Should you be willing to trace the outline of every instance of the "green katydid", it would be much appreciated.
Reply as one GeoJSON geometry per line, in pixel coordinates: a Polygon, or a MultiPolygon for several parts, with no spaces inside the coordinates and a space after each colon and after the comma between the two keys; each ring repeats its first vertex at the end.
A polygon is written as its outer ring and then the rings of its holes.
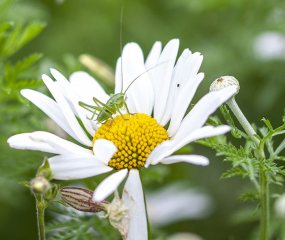
{"type": "MultiPolygon", "coordinates": [[[[122,85],[121,92],[119,93],[114,94],[110,94],[110,98],[106,103],[103,103],[95,97],[93,97],[93,101],[98,106],[92,106],[84,103],[80,101],[79,105],[85,109],[93,113],[92,117],[87,119],[92,120],[93,120],[95,116],[96,115],[98,115],[96,119],[97,123],[101,123],[111,118],[113,123],[114,118],[112,116],[118,112],[122,117],[123,119],[127,120],[123,115],[121,111],[119,110],[124,107],[125,107],[128,114],[131,114],[126,103],[126,93],[127,91],[130,87],[138,78],[152,69],[170,61],[163,62],[155,66],[150,68],[135,78],[129,85],[123,93],[123,62],[121,59],[121,75],[122,85]]],[[[123,7],[121,12],[120,41],[120,47],[121,57],[122,55],[122,25],[123,7]]]]}
{"type": "Polygon", "coordinates": [[[96,119],[97,123],[101,123],[111,118],[113,121],[113,115],[117,113],[117,112],[121,115],[123,119],[127,120],[123,115],[121,111],[119,110],[125,107],[128,114],[131,114],[126,103],[126,93],[127,91],[130,87],[138,78],[152,69],[157,66],[162,64],[164,63],[161,63],[147,70],[143,73],[136,77],[129,85],[124,92],[122,92],[114,94],[110,94],[110,98],[106,103],[103,103],[95,97],[93,97],[93,101],[98,106],[92,106],[84,103],[80,101],[79,105],[85,109],[93,113],[92,117],[87,119],[92,120],[93,120],[95,116],[96,115],[98,115],[96,119]]]}

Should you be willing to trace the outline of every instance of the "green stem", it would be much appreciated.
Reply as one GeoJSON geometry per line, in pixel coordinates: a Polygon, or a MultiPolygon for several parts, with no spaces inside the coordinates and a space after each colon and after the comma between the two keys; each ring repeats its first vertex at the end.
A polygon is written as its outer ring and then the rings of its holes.
{"type": "Polygon", "coordinates": [[[151,230],[149,222],[147,207],[145,195],[144,187],[142,179],[141,174],[139,173],[142,186],[144,199],[145,209],[146,216],[147,222],[148,238],[148,240],[151,240],[152,239],[151,230]]]}
{"type": "Polygon", "coordinates": [[[262,240],[266,240],[268,239],[269,229],[269,219],[270,215],[269,208],[269,191],[266,173],[264,171],[261,167],[260,169],[260,179],[261,189],[260,194],[261,214],[261,234],[260,239],[262,240]]]}
{"type": "Polygon", "coordinates": [[[259,146],[259,140],[253,135],[256,135],[256,133],[255,131],[249,123],[248,121],[240,109],[237,103],[236,102],[234,97],[233,97],[226,102],[227,104],[230,108],[247,134],[248,134],[250,138],[256,145],[257,146],[259,146]]]}
{"type": "Polygon", "coordinates": [[[37,210],[37,220],[38,226],[39,240],[45,240],[45,232],[44,219],[44,215],[45,207],[42,207],[40,203],[37,202],[36,206],[37,210]]]}
{"type": "MultiPolygon", "coordinates": [[[[269,190],[267,178],[267,175],[261,165],[260,170],[260,187],[259,194],[261,209],[261,214],[260,225],[261,223],[260,234],[261,240],[268,240],[269,232],[269,220],[270,216],[269,199],[269,190]]],[[[265,157],[264,150],[264,144],[267,139],[272,136],[273,133],[268,135],[261,141],[256,137],[256,133],[240,109],[233,97],[226,102],[250,138],[255,144],[257,148],[255,152],[256,158],[261,159],[265,157]]],[[[256,186],[257,184],[255,181],[254,183],[256,186]]]]}

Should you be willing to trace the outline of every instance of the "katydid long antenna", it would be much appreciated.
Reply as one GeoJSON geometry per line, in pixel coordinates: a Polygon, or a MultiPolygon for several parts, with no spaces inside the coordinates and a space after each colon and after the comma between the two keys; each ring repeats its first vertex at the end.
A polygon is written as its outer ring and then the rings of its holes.
{"type": "Polygon", "coordinates": [[[140,77],[151,70],[159,66],[167,63],[171,61],[172,60],[167,60],[169,61],[165,61],[158,64],[148,69],[144,72],[139,75],[133,80],[132,81],[124,92],[124,94],[125,94],[132,84],[140,77]]]}
{"type": "Polygon", "coordinates": [[[122,50],[122,31],[123,15],[123,5],[121,9],[120,24],[120,46],[121,62],[121,90],[120,92],[124,91],[123,90],[123,65],[122,50]]]}

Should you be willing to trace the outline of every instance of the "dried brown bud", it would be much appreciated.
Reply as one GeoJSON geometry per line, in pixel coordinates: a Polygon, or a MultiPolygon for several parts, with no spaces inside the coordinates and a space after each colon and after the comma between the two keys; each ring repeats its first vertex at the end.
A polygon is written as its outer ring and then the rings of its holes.
{"type": "Polygon", "coordinates": [[[104,200],[100,202],[94,202],[92,199],[93,193],[94,192],[83,188],[75,187],[65,187],[60,190],[61,197],[64,202],[70,206],[80,211],[85,212],[95,212],[106,211],[106,204],[110,204],[105,200],[104,200]]]}

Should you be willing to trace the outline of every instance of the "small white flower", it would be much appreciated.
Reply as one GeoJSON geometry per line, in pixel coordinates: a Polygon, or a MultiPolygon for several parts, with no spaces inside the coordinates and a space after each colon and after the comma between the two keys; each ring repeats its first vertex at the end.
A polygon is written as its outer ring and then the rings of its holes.
{"type": "Polygon", "coordinates": [[[183,162],[204,166],[209,164],[209,160],[205,156],[195,155],[170,155],[187,144],[202,138],[212,137],[228,132],[231,128],[227,126],[214,127],[210,126],[203,126],[208,118],[217,108],[231,97],[237,90],[236,86],[229,87],[220,91],[207,93],[184,118],[186,111],[199,85],[204,77],[204,73],[198,73],[203,58],[200,53],[192,53],[186,48],[175,64],[180,40],[174,39],[169,42],[162,51],[161,43],[156,41],[145,62],[140,46],[135,43],[130,43],[125,46],[122,53],[123,63],[123,80],[121,76],[121,57],[117,63],[115,78],[115,93],[120,93],[123,82],[123,91],[137,77],[141,75],[128,90],[126,102],[130,112],[139,114],[129,116],[130,120],[126,121],[118,115],[112,124],[108,121],[99,126],[86,118],[87,111],[78,105],[78,101],[93,105],[92,98],[95,97],[105,103],[110,98],[94,78],[84,72],[77,72],[72,74],[69,81],[56,70],[51,69],[51,73],[56,81],[45,75],[41,77],[56,101],[36,91],[26,89],[21,91],[22,95],[31,101],[50,117],[67,133],[77,141],[80,145],[68,141],[46,132],[38,132],[18,134],[8,139],[10,146],[15,148],[36,150],[57,154],[48,160],[55,179],[63,180],[87,178],[114,170],[118,170],[101,182],[94,192],[93,200],[100,201],[104,199],[114,192],[123,180],[129,175],[125,188],[135,203],[133,215],[130,222],[127,239],[135,239],[142,240],[147,239],[147,229],[143,193],[139,173],[141,167],[148,167],[159,163],[168,164],[183,162]],[[81,120],[84,130],[76,118],[81,120]],[[164,128],[170,120],[169,128],[164,128]],[[154,68],[147,72],[149,68],[154,68]]]}
{"type": "Polygon", "coordinates": [[[264,32],[258,35],[255,40],[253,46],[256,56],[260,58],[261,59],[268,60],[281,59],[285,59],[285,36],[279,33],[279,32],[267,31],[269,32],[264,32]]]}

